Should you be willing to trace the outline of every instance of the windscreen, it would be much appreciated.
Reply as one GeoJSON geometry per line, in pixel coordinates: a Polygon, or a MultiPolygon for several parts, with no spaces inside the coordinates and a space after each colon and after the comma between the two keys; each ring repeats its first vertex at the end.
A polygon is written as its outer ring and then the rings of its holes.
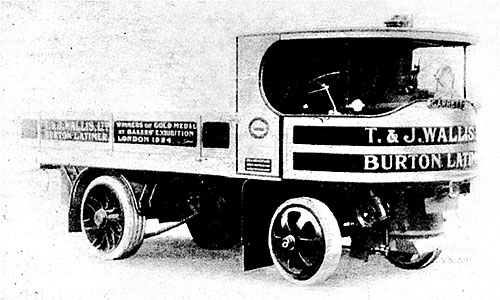
{"type": "Polygon", "coordinates": [[[264,93],[271,106],[283,114],[342,115],[373,115],[385,113],[413,101],[439,97],[448,98],[462,98],[464,93],[464,49],[460,46],[453,47],[438,43],[405,39],[394,39],[361,38],[353,39],[286,40],[277,42],[271,46],[264,57],[261,72],[261,80],[264,93]]]}

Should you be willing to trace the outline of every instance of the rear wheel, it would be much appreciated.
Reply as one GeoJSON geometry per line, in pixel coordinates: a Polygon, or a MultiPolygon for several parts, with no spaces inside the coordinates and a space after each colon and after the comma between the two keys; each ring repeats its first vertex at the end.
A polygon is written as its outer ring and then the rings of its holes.
{"type": "Polygon", "coordinates": [[[282,276],[293,283],[302,284],[313,284],[325,281],[333,274],[340,258],[342,248],[340,231],[337,221],[327,206],[319,200],[303,197],[288,200],[278,207],[273,216],[269,230],[268,241],[271,256],[275,266],[282,276]]]}
{"type": "Polygon", "coordinates": [[[396,252],[389,252],[386,257],[388,260],[390,262],[397,267],[404,269],[413,270],[425,268],[435,261],[439,256],[442,250],[436,250],[434,251],[421,254],[408,253],[396,252]]]}
{"type": "Polygon", "coordinates": [[[97,178],[92,181],[87,188],[84,194],[80,213],[82,229],[90,244],[97,254],[104,259],[120,259],[128,257],[134,254],[138,250],[142,243],[144,237],[145,223],[145,218],[139,215],[136,206],[135,198],[132,191],[127,182],[124,178],[105,175],[97,178]]]}

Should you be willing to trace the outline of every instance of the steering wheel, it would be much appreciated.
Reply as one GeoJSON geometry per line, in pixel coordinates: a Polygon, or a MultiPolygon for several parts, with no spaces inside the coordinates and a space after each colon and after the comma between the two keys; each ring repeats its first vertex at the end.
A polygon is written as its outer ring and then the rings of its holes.
{"type": "Polygon", "coordinates": [[[331,85],[334,81],[338,79],[340,72],[334,71],[335,72],[326,73],[317,77],[313,78],[309,83],[312,90],[307,94],[311,94],[321,92],[326,92],[327,95],[330,101],[331,105],[333,109],[328,112],[330,114],[336,115],[340,114],[336,106],[329,89],[331,85]]]}

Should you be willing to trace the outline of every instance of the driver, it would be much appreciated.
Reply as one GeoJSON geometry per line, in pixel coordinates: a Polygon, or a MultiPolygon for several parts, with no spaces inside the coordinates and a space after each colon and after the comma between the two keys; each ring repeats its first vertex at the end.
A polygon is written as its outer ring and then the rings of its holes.
{"type": "Polygon", "coordinates": [[[408,102],[414,99],[416,89],[416,85],[413,81],[410,75],[403,75],[396,78],[395,82],[392,86],[388,88],[385,95],[385,99],[389,102],[408,102]]]}

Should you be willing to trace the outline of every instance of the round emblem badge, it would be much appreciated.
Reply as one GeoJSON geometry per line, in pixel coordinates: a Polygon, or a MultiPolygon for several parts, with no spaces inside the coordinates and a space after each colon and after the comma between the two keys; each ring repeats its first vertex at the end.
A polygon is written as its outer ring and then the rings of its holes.
{"type": "Polygon", "coordinates": [[[269,130],[269,126],[268,122],[264,119],[260,117],[257,117],[252,120],[249,124],[249,131],[252,137],[259,139],[263,138],[268,134],[269,130]]]}

